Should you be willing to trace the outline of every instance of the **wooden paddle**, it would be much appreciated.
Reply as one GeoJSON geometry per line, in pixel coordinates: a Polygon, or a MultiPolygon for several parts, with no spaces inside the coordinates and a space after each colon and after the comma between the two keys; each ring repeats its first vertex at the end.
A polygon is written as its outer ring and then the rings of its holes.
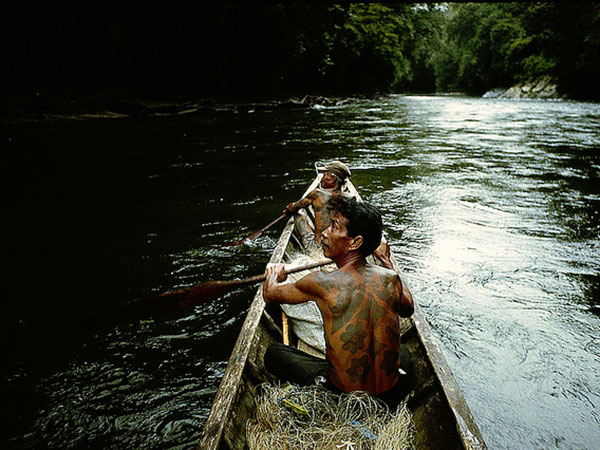
{"type": "Polygon", "coordinates": [[[259,236],[265,231],[283,219],[287,217],[286,214],[283,214],[259,230],[255,231],[251,233],[247,236],[237,241],[225,243],[224,246],[227,247],[232,247],[240,245],[248,241],[254,240],[259,236]]]}
{"type": "MultiPolygon", "coordinates": [[[[164,293],[143,301],[135,302],[117,310],[107,311],[85,318],[83,323],[98,326],[107,326],[138,319],[159,313],[191,306],[192,305],[217,299],[229,292],[241,287],[259,283],[265,280],[265,274],[260,274],[242,280],[210,281],[164,293]]],[[[286,273],[290,274],[323,266],[332,263],[329,258],[315,262],[309,263],[299,266],[286,269],[286,273]]]]}

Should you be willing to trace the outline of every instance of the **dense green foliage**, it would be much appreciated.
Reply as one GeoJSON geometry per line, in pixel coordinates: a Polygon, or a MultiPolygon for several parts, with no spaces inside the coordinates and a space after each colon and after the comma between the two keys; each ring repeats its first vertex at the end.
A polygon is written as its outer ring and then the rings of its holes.
{"type": "MultiPolygon", "coordinates": [[[[438,90],[461,90],[476,94],[497,86],[508,86],[519,81],[531,80],[542,75],[549,75],[556,79],[564,92],[576,97],[600,98],[598,87],[592,83],[597,77],[600,67],[600,3],[557,2],[553,3],[472,3],[450,4],[439,29],[435,29],[438,48],[430,47],[438,90]]],[[[420,14],[428,16],[441,14],[422,9],[420,14]]]]}
{"type": "Polygon", "coordinates": [[[182,93],[278,95],[310,93],[337,94],[369,94],[379,92],[412,92],[457,91],[480,94],[491,88],[504,87],[542,75],[552,75],[563,91],[576,97],[600,98],[599,88],[591,83],[600,69],[600,3],[450,3],[428,4],[387,3],[243,3],[223,1],[150,5],[125,2],[109,6],[101,2],[84,2],[68,7],[42,1],[38,5],[11,3],[2,25],[8,31],[5,52],[8,63],[3,65],[0,74],[9,79],[6,89],[25,92],[87,90],[121,87],[141,87],[147,90],[179,89],[182,93]]]}

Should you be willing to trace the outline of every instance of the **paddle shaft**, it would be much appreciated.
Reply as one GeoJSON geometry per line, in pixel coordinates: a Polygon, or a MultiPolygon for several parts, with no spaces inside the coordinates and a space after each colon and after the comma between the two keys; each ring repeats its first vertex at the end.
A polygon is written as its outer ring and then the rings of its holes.
{"type": "Polygon", "coordinates": [[[287,217],[284,213],[278,217],[265,226],[259,230],[253,232],[241,239],[237,241],[224,244],[225,247],[232,247],[244,244],[245,242],[250,241],[255,239],[259,236],[265,231],[283,219],[287,217]]]}
{"type": "Polygon", "coordinates": [[[257,234],[259,234],[265,231],[269,228],[277,223],[286,217],[286,215],[284,214],[282,214],[257,232],[257,234]]]}
{"type": "MultiPolygon", "coordinates": [[[[164,293],[143,301],[134,303],[118,309],[106,311],[84,318],[84,323],[88,325],[103,326],[110,326],[127,321],[134,320],[161,312],[177,309],[204,302],[214,300],[237,288],[262,282],[266,279],[265,274],[260,274],[242,280],[212,281],[201,283],[188,287],[164,293]]],[[[320,267],[332,263],[329,259],[322,260],[287,269],[286,273],[291,274],[320,267]]]]}
{"type": "MultiPolygon", "coordinates": [[[[166,304],[178,304],[182,306],[213,300],[237,288],[262,282],[266,279],[265,273],[240,280],[218,281],[210,281],[201,283],[188,287],[164,293],[155,298],[155,302],[166,304]]],[[[331,263],[331,259],[326,259],[315,262],[312,262],[285,270],[287,274],[291,274],[320,267],[331,263]]]]}
{"type": "Polygon", "coordinates": [[[286,213],[284,213],[278,217],[262,228],[258,230],[251,233],[245,237],[237,241],[233,242],[226,243],[225,246],[229,246],[228,247],[240,245],[246,242],[246,241],[250,241],[255,239],[259,236],[265,231],[274,225],[288,216],[286,213]]]}
{"type": "MultiPolygon", "coordinates": [[[[310,263],[305,264],[300,266],[290,268],[285,270],[286,274],[291,274],[323,266],[332,263],[332,260],[328,259],[324,259],[316,262],[310,263]]],[[[265,273],[260,275],[256,275],[242,280],[236,280],[232,281],[235,285],[240,286],[252,284],[265,281],[266,277],[265,273]]]]}

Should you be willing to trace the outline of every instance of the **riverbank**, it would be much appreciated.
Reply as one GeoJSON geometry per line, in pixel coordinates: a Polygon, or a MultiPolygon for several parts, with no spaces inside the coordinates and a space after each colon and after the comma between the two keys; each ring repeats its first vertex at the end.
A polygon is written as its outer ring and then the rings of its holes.
{"type": "MultiPolygon", "coordinates": [[[[237,113],[339,106],[379,96],[349,95],[344,97],[325,94],[290,95],[270,98],[260,97],[244,97],[216,95],[208,97],[192,93],[188,95],[168,93],[152,93],[142,90],[117,89],[109,91],[92,93],[71,93],[60,95],[56,93],[36,93],[32,95],[14,95],[7,98],[3,109],[0,113],[0,121],[7,123],[30,122],[51,122],[57,120],[77,120],[133,118],[160,116],[204,115],[227,112],[237,113]]],[[[495,88],[485,93],[482,98],[565,100],[569,98],[559,92],[558,86],[548,75],[529,82],[520,83],[509,88],[495,88]]],[[[459,93],[404,93],[403,95],[447,96],[460,95],[468,95],[459,93]]]]}
{"type": "Polygon", "coordinates": [[[482,96],[485,98],[525,99],[568,99],[565,95],[560,93],[557,83],[551,77],[546,75],[527,82],[521,82],[509,88],[495,88],[487,92],[482,96]]]}
{"type": "Polygon", "coordinates": [[[131,117],[170,116],[192,114],[212,114],[222,112],[231,112],[235,113],[304,108],[337,106],[349,103],[361,97],[337,97],[318,95],[306,95],[267,99],[212,97],[198,98],[179,96],[140,94],[122,91],[113,91],[94,95],[68,96],[63,97],[38,95],[14,97],[7,102],[7,107],[2,116],[3,120],[9,122],[21,122],[25,121],[40,122],[58,120],[78,120],[102,118],[111,119],[131,117]]]}

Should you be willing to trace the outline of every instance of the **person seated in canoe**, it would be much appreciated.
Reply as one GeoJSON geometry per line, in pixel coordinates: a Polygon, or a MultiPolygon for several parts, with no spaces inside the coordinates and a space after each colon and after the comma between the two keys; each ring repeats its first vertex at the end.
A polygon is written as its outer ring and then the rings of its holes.
{"type": "Polygon", "coordinates": [[[351,176],[351,172],[347,165],[339,161],[333,161],[322,167],[317,167],[317,171],[323,174],[320,185],[309,193],[305,198],[287,205],[282,212],[282,214],[291,215],[296,215],[295,220],[296,228],[305,248],[311,248],[319,244],[321,234],[328,226],[333,213],[327,206],[329,200],[341,196],[346,196],[350,197],[350,195],[342,190],[345,184],[347,179],[351,176]],[[314,228],[311,220],[304,214],[297,214],[301,210],[307,208],[312,205],[314,212],[314,228]]]}
{"type": "Polygon", "coordinates": [[[338,269],[332,272],[314,272],[293,283],[281,283],[286,277],[283,264],[275,264],[267,266],[263,294],[266,302],[297,304],[314,299],[323,318],[326,347],[326,359],[324,360],[283,344],[274,344],[267,349],[264,360],[266,369],[277,378],[303,385],[313,384],[320,376],[325,377],[325,386],[334,391],[348,392],[358,390],[377,396],[394,409],[403,398],[406,388],[400,380],[399,363],[400,341],[399,317],[409,317],[414,311],[412,295],[396,271],[388,267],[370,264],[366,259],[380,245],[382,233],[382,221],[380,212],[373,206],[342,197],[333,201],[336,211],[329,226],[322,233],[321,242],[324,255],[334,261],[338,269]]]}
{"type": "MultiPolygon", "coordinates": [[[[328,206],[329,200],[342,196],[353,198],[350,194],[342,191],[347,180],[351,175],[351,171],[347,165],[339,161],[333,161],[323,166],[317,167],[317,171],[323,174],[319,187],[311,191],[305,198],[287,205],[281,214],[291,215],[296,214],[295,221],[295,226],[305,248],[311,248],[319,245],[321,232],[328,227],[333,211],[328,206]],[[303,214],[297,214],[300,209],[307,209],[311,205],[314,210],[314,226],[309,218],[303,214]]],[[[385,265],[390,264],[390,246],[383,235],[381,242],[373,254],[385,265]]]]}

